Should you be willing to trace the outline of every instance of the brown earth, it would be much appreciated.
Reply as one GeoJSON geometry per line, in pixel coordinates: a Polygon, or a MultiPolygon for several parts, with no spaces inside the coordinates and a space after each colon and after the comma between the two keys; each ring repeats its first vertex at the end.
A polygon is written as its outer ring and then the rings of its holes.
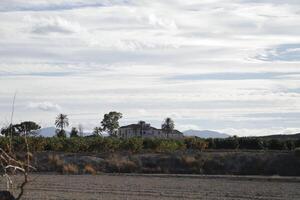
{"type": "MultiPolygon", "coordinates": [[[[33,181],[27,185],[25,195],[23,199],[48,200],[62,200],[66,199],[87,200],[94,200],[98,199],[109,200],[128,200],[151,200],[196,199],[219,200],[244,200],[248,199],[271,200],[296,200],[300,199],[300,178],[260,177],[254,177],[246,176],[242,177],[236,176],[209,176],[187,175],[94,175],[40,175],[34,174],[30,176],[33,181]]],[[[2,182],[1,188],[5,187],[2,182]]]]}

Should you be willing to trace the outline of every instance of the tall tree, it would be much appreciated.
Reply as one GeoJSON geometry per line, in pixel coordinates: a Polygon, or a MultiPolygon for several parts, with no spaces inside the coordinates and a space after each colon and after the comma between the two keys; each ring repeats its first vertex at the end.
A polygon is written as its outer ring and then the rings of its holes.
{"type": "Polygon", "coordinates": [[[169,134],[172,133],[175,127],[175,125],[174,121],[170,118],[168,118],[170,117],[166,118],[162,124],[161,129],[162,127],[162,129],[167,135],[168,138],[169,136],[169,134]]]}
{"type": "Polygon", "coordinates": [[[93,135],[98,136],[102,136],[102,133],[103,131],[101,127],[95,127],[93,131],[93,135]]]}
{"type": "Polygon", "coordinates": [[[116,137],[117,135],[117,130],[119,127],[119,119],[123,118],[122,117],[122,113],[116,112],[117,111],[113,111],[106,114],[105,113],[103,120],[101,122],[102,127],[103,131],[107,131],[108,132],[110,136],[112,136],[116,137]]]}
{"type": "Polygon", "coordinates": [[[78,137],[78,134],[79,132],[76,127],[72,127],[70,134],[70,137],[78,137]]]}
{"type": "Polygon", "coordinates": [[[27,136],[33,136],[37,135],[37,130],[41,128],[38,124],[32,121],[25,121],[18,124],[10,125],[8,127],[4,128],[1,129],[1,134],[7,137],[8,136],[10,135],[15,136],[20,136],[25,134],[26,132],[27,136]]]}
{"type": "Polygon", "coordinates": [[[28,137],[29,136],[33,136],[37,135],[37,130],[41,128],[41,126],[40,126],[36,123],[32,121],[26,121],[22,122],[20,124],[16,124],[15,126],[19,133],[21,135],[26,133],[28,137]]]}
{"type": "Polygon", "coordinates": [[[69,121],[67,115],[63,114],[59,114],[56,118],[55,123],[55,125],[57,129],[56,133],[58,137],[66,137],[66,134],[64,128],[68,127],[69,125],[69,121]]]}
{"type": "Polygon", "coordinates": [[[1,128],[1,135],[5,136],[6,137],[20,136],[19,135],[19,133],[16,128],[15,125],[10,124],[9,126],[1,128]]]}

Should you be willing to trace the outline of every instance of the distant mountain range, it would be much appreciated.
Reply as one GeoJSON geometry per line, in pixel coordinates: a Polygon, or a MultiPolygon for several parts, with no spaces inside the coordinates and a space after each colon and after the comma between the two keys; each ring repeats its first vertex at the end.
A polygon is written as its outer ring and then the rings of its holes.
{"type": "MultiPolygon", "coordinates": [[[[42,128],[37,131],[38,135],[45,137],[52,137],[56,135],[56,128],[54,127],[44,127],[46,128],[42,128]]],[[[90,135],[93,133],[85,132],[84,131],[84,136],[90,135]]],[[[71,134],[70,133],[70,131],[66,131],[67,135],[71,134]]]]}
{"type": "MultiPolygon", "coordinates": [[[[185,136],[195,136],[203,138],[227,138],[232,136],[230,135],[225,133],[221,133],[216,131],[204,130],[188,130],[183,132],[185,136]]],[[[300,139],[300,133],[296,133],[298,134],[293,134],[285,135],[281,134],[277,135],[257,136],[257,138],[268,139],[281,139],[285,140],[290,139],[295,140],[300,139]]],[[[41,136],[46,137],[52,137],[56,135],[56,128],[54,127],[45,127],[47,128],[42,128],[36,132],[41,136]]],[[[84,133],[84,135],[91,135],[91,133],[84,133]]],[[[69,133],[67,130],[67,134],[69,135],[69,133]]]]}
{"type": "Polygon", "coordinates": [[[185,136],[195,136],[203,138],[225,138],[230,137],[230,135],[223,133],[221,133],[216,131],[204,130],[188,130],[183,132],[185,136]]]}
{"type": "Polygon", "coordinates": [[[47,128],[42,128],[37,131],[38,135],[45,137],[52,137],[56,135],[56,128],[54,127],[45,127],[47,128]]]}

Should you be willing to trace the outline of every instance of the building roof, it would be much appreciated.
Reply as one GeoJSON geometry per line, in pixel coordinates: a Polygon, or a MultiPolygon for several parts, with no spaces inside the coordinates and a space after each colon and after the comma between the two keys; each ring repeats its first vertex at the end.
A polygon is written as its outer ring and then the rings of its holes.
{"type": "MultiPolygon", "coordinates": [[[[128,125],[119,127],[121,128],[119,129],[123,128],[127,128],[138,129],[140,128],[140,125],[138,124],[130,124],[128,125]]],[[[159,130],[157,128],[150,126],[150,124],[148,124],[149,126],[145,128],[148,129],[152,129],[159,130]]]]}
{"type": "MultiPolygon", "coordinates": [[[[130,125],[121,126],[119,129],[125,128],[138,129],[140,128],[140,125],[138,124],[128,124],[130,125]]],[[[183,133],[175,129],[174,129],[172,133],[173,134],[183,134],[183,133]]],[[[151,129],[152,129],[160,131],[162,131],[162,129],[158,129],[154,127],[150,126],[146,128],[151,129]]]]}

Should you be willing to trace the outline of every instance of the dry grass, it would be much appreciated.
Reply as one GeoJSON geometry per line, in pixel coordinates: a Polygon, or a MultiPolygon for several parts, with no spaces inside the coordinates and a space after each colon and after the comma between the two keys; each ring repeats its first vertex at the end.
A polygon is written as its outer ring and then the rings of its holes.
{"type": "Polygon", "coordinates": [[[132,161],[127,158],[118,156],[112,156],[108,161],[110,170],[120,172],[125,172],[130,173],[128,172],[133,172],[135,171],[137,167],[136,163],[132,161]]]}
{"type": "Polygon", "coordinates": [[[78,166],[73,164],[65,164],[67,165],[63,165],[63,174],[78,174],[79,170],[78,171],[78,166]]]}
{"type": "Polygon", "coordinates": [[[95,169],[94,169],[92,165],[88,164],[86,165],[85,165],[84,169],[84,173],[89,174],[96,175],[97,173],[95,169]]]}
{"type": "Polygon", "coordinates": [[[59,157],[61,156],[57,155],[52,154],[48,156],[48,162],[56,166],[62,166],[63,164],[63,160],[59,157]]]}
{"type": "Polygon", "coordinates": [[[182,156],[182,161],[185,165],[189,167],[193,166],[197,163],[197,159],[193,156],[182,156]]]}

